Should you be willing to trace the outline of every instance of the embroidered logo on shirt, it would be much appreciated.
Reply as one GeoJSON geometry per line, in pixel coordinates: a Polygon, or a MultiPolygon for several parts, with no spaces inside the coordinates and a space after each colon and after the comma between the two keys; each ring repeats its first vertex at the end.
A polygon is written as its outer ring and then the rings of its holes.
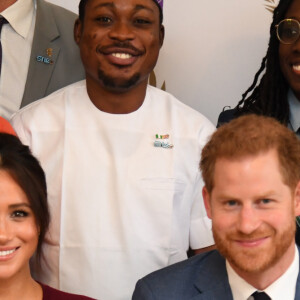
{"type": "Polygon", "coordinates": [[[175,146],[169,142],[169,134],[162,135],[156,134],[156,138],[154,144],[155,147],[160,147],[164,148],[171,149],[175,146]]]}

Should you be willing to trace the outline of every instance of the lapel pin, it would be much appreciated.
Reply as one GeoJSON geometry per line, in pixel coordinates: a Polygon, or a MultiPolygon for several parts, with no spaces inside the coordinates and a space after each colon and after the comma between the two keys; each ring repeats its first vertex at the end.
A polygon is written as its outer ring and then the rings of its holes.
{"type": "Polygon", "coordinates": [[[171,149],[175,146],[169,142],[169,134],[162,135],[156,134],[155,139],[156,137],[154,144],[155,147],[160,147],[164,148],[171,149]]]}
{"type": "Polygon", "coordinates": [[[53,48],[48,48],[47,47],[46,52],[49,57],[52,57],[53,53],[53,48]]]}
{"type": "Polygon", "coordinates": [[[47,48],[46,51],[46,53],[48,57],[45,57],[41,55],[38,55],[36,58],[37,61],[42,63],[52,65],[54,63],[52,59],[51,58],[53,54],[53,48],[47,48]]]}

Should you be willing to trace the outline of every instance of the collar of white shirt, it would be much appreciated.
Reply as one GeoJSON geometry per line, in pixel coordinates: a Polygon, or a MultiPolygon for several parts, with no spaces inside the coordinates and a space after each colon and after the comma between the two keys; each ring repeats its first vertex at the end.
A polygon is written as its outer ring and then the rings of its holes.
{"type": "Polygon", "coordinates": [[[288,93],[288,99],[290,111],[289,120],[290,120],[290,124],[289,124],[292,130],[296,132],[300,126],[300,117],[299,119],[300,111],[300,102],[294,94],[291,89],[290,89],[288,93]]]}
{"type": "MultiPolygon", "coordinates": [[[[297,247],[295,246],[296,250],[294,259],[292,263],[285,273],[268,287],[264,290],[269,296],[273,300],[294,300],[296,291],[296,284],[299,271],[299,255],[297,247]]],[[[234,300],[250,300],[254,299],[250,295],[256,291],[257,289],[252,286],[239,276],[233,269],[226,260],[226,267],[228,275],[229,282],[232,292],[234,300]]]]}
{"type": "Polygon", "coordinates": [[[6,18],[9,23],[14,30],[25,39],[28,35],[30,30],[34,12],[36,5],[36,0],[23,0],[21,1],[17,1],[12,5],[2,12],[1,15],[5,18],[6,18]]]}

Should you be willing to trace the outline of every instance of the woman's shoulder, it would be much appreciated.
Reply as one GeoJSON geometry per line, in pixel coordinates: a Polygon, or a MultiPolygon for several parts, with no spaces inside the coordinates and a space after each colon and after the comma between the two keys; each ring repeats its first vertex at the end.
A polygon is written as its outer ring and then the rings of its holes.
{"type": "Polygon", "coordinates": [[[58,290],[44,284],[38,283],[42,286],[43,292],[43,300],[92,300],[93,298],[86,297],[86,296],[68,293],[61,291],[58,290]]]}

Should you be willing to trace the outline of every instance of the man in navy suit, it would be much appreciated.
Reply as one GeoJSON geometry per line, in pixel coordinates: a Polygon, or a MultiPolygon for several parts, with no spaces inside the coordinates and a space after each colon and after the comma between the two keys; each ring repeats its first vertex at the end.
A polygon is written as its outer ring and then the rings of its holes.
{"type": "Polygon", "coordinates": [[[205,253],[155,272],[138,281],[133,297],[134,300],[183,300],[187,299],[200,300],[223,300],[282,299],[286,300],[300,299],[299,251],[295,243],[295,216],[300,215],[300,142],[294,133],[273,119],[261,116],[248,115],[239,118],[219,128],[213,135],[203,150],[200,166],[205,184],[203,195],[208,216],[212,219],[214,237],[217,250],[205,253]]]}

